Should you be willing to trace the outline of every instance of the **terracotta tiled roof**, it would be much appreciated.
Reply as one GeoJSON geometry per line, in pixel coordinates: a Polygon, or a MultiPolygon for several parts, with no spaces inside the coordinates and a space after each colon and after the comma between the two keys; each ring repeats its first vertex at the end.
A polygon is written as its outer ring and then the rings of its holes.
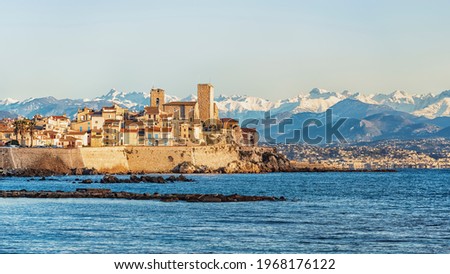
{"type": "Polygon", "coordinates": [[[13,133],[14,131],[14,129],[0,129],[0,132],[5,133],[13,133]]]}
{"type": "Polygon", "coordinates": [[[88,132],[78,132],[74,131],[76,132],[68,132],[67,135],[84,135],[88,132]]]}
{"type": "Polygon", "coordinates": [[[153,126],[145,128],[146,131],[156,132],[160,132],[160,130],[161,130],[159,126],[153,126]]]}
{"type": "Polygon", "coordinates": [[[173,117],[173,114],[171,113],[167,114],[169,113],[163,113],[165,114],[160,114],[161,119],[162,118],[166,118],[173,117]]]}
{"type": "Polygon", "coordinates": [[[76,141],[80,140],[80,139],[70,136],[65,136],[64,138],[60,138],[60,141],[76,141]]]}
{"type": "Polygon", "coordinates": [[[106,120],[105,119],[104,124],[115,123],[115,122],[120,123],[121,121],[122,120],[118,120],[110,119],[111,120],[106,120]]]}
{"type": "Polygon", "coordinates": [[[50,116],[50,118],[57,120],[69,120],[69,118],[65,116],[50,116]]]}
{"type": "Polygon", "coordinates": [[[198,102],[192,101],[174,101],[172,102],[171,102],[163,104],[165,106],[193,106],[198,102]]]}
{"type": "Polygon", "coordinates": [[[145,108],[145,113],[149,115],[155,115],[159,114],[159,108],[157,107],[145,107],[144,110],[145,108]]]}

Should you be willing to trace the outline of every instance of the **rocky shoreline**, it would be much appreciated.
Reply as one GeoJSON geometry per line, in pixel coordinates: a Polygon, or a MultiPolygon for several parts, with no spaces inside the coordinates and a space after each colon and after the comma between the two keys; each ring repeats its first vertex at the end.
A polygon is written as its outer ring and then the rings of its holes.
{"type": "Polygon", "coordinates": [[[263,196],[247,196],[235,194],[230,195],[216,194],[181,194],[135,193],[120,191],[122,192],[114,192],[109,189],[78,188],[76,191],[69,192],[63,191],[28,191],[24,189],[20,190],[0,190],[0,198],[36,198],[43,199],[82,198],[113,199],[144,200],[158,200],[164,202],[175,202],[179,201],[192,202],[215,203],[222,202],[245,202],[268,201],[286,201],[285,197],[263,196]]]}

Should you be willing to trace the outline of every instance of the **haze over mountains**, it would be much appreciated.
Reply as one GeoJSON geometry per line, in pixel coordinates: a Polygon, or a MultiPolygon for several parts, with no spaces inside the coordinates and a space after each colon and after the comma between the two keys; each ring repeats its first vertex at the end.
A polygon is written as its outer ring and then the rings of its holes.
{"type": "MultiPolygon", "coordinates": [[[[263,118],[266,111],[271,111],[271,116],[279,120],[292,117],[293,124],[285,127],[284,132],[275,131],[276,140],[283,142],[291,136],[294,130],[304,128],[303,122],[309,118],[317,118],[325,123],[325,111],[329,108],[333,108],[333,116],[336,120],[341,117],[347,118],[341,129],[344,136],[351,141],[366,141],[391,138],[411,138],[448,137],[450,122],[450,90],[444,91],[439,94],[411,95],[403,91],[397,91],[387,94],[365,95],[346,91],[339,93],[316,88],[306,94],[274,102],[261,98],[242,95],[225,96],[221,95],[215,98],[221,117],[232,117],[242,121],[248,118],[263,118]]],[[[149,92],[120,92],[113,89],[105,95],[91,99],[57,99],[53,97],[32,98],[21,101],[10,98],[0,100],[0,119],[9,117],[13,118],[19,116],[31,117],[36,114],[47,115],[66,114],[72,118],[78,108],[86,107],[97,109],[115,103],[133,110],[142,110],[149,102],[149,92]]],[[[197,100],[195,94],[181,99],[174,96],[166,96],[166,101],[182,100],[187,101],[197,100]]],[[[309,134],[322,134],[323,129],[312,127],[309,134]]],[[[257,125],[258,130],[262,131],[262,125],[257,125]]]]}

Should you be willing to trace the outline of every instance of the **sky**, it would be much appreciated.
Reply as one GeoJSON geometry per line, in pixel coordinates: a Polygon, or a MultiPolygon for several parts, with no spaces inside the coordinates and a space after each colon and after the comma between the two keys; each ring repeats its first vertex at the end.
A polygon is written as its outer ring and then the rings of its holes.
{"type": "Polygon", "coordinates": [[[414,94],[437,93],[450,88],[450,1],[345,1],[322,0],[308,1],[214,1],[146,1],[26,0],[0,1],[0,98],[10,97],[20,99],[49,96],[60,98],[91,98],[105,94],[112,88],[122,91],[147,91],[154,87],[164,88],[168,94],[183,97],[196,92],[197,83],[213,83],[216,94],[243,94],[275,100],[287,98],[306,93],[316,87],[336,91],[348,90],[365,94],[378,93],[389,93],[395,90],[404,90],[414,94]]]}

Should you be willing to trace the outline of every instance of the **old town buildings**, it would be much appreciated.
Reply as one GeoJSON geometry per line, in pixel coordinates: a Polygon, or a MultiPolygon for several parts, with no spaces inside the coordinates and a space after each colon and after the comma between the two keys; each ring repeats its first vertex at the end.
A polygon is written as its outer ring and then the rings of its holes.
{"type": "Polygon", "coordinates": [[[254,145],[257,138],[256,130],[248,129],[242,130],[239,126],[239,122],[230,118],[219,119],[219,112],[214,100],[214,87],[210,84],[198,84],[197,91],[198,101],[177,101],[165,102],[165,90],[158,88],[153,88],[150,92],[149,105],[139,112],[133,112],[118,105],[106,106],[96,110],[85,107],[77,111],[72,120],[65,115],[44,117],[37,115],[30,119],[3,120],[0,124],[0,145],[11,145],[41,147],[76,147],[89,146],[93,147],[114,146],[184,146],[207,145],[219,143],[241,143],[247,145],[254,145]]]}

